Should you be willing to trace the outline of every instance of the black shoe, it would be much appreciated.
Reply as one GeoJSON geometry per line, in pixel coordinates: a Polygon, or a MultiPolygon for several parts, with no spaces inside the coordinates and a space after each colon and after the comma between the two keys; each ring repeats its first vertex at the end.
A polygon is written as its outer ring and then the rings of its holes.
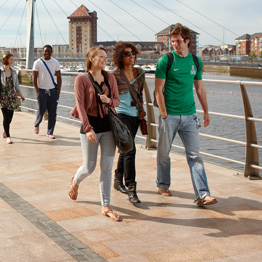
{"type": "Polygon", "coordinates": [[[141,203],[141,202],[138,197],[137,195],[132,195],[131,197],[128,193],[129,199],[129,201],[134,204],[135,203],[141,203]]]}
{"type": "Polygon", "coordinates": [[[141,202],[138,197],[136,191],[136,182],[132,182],[129,186],[128,184],[128,192],[127,192],[129,199],[130,202],[134,204],[135,203],[139,203],[141,202]]]}
{"type": "Polygon", "coordinates": [[[119,191],[124,194],[127,194],[128,192],[126,187],[122,184],[122,186],[120,183],[116,183],[115,181],[114,186],[114,188],[118,191],[119,191]]]}
{"type": "Polygon", "coordinates": [[[127,189],[123,183],[123,175],[122,173],[118,173],[116,169],[115,171],[114,184],[114,188],[118,191],[120,191],[122,193],[127,194],[128,190],[127,192],[127,189]]]}

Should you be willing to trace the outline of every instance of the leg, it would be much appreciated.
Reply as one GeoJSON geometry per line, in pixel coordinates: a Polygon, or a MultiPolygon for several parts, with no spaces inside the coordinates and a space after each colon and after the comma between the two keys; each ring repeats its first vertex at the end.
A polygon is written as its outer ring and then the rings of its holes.
{"type": "Polygon", "coordinates": [[[38,102],[38,108],[36,120],[34,124],[35,127],[39,127],[40,123],[42,122],[43,116],[47,109],[47,100],[48,96],[43,89],[39,89],[39,94],[37,98],[38,102]]]}
{"type": "Polygon", "coordinates": [[[209,189],[203,161],[201,156],[199,152],[200,150],[199,129],[196,128],[196,114],[182,116],[182,123],[180,131],[179,129],[179,134],[183,143],[185,147],[187,160],[189,166],[194,189],[195,193],[197,199],[203,199],[207,196],[210,196],[210,192],[209,189]]]}
{"type": "Polygon", "coordinates": [[[56,122],[57,109],[58,99],[58,93],[56,89],[54,88],[50,90],[51,96],[48,97],[48,103],[47,107],[48,111],[48,128],[47,135],[53,135],[54,130],[56,122]]]}
{"type": "MultiPolygon", "coordinates": [[[[118,161],[117,168],[115,171],[115,173],[114,188],[122,192],[123,193],[127,193],[127,191],[123,184],[123,174],[125,177],[125,184],[127,187],[131,183],[135,183],[136,172],[135,167],[135,158],[136,152],[135,141],[134,141],[134,145],[133,150],[125,154],[120,153],[118,161]]],[[[132,135],[133,139],[134,140],[140,123],[138,117],[133,117],[123,114],[118,114],[119,118],[127,125],[132,135]]]]}
{"type": "Polygon", "coordinates": [[[110,198],[112,171],[113,163],[115,155],[115,148],[116,146],[111,131],[109,131],[100,134],[100,138],[101,154],[100,167],[101,171],[100,178],[100,184],[101,204],[103,206],[109,206],[110,204],[110,198]]]}
{"type": "Polygon", "coordinates": [[[112,171],[113,163],[115,155],[115,147],[116,147],[112,134],[112,132],[108,131],[110,132],[105,132],[101,134],[100,141],[101,150],[101,154],[100,169],[101,169],[100,182],[99,186],[100,186],[101,203],[102,207],[102,214],[110,218],[115,221],[119,222],[122,220],[120,216],[113,212],[113,211],[110,207],[110,197],[111,185],[112,171]]]}
{"type": "Polygon", "coordinates": [[[1,108],[3,116],[3,126],[5,133],[5,134],[7,138],[10,137],[10,125],[13,117],[14,111],[15,110],[10,110],[6,108],[1,108]]]}
{"type": "Polygon", "coordinates": [[[171,181],[170,170],[171,172],[171,163],[169,155],[171,149],[172,143],[175,137],[177,131],[180,124],[180,116],[172,115],[168,115],[167,118],[163,119],[159,116],[159,139],[157,151],[157,177],[156,182],[159,189],[159,193],[166,195],[171,195],[171,192],[167,189],[170,187],[171,181]],[[168,194],[164,194],[165,191],[168,194]]]}
{"type": "Polygon", "coordinates": [[[4,130],[3,137],[7,137],[6,143],[7,142],[8,144],[12,144],[14,142],[11,140],[10,133],[10,125],[13,117],[14,111],[15,110],[10,110],[6,108],[2,108],[3,116],[3,122],[4,130]]]}
{"type": "Polygon", "coordinates": [[[136,153],[135,138],[140,122],[139,118],[126,115],[122,114],[124,115],[120,115],[120,119],[127,125],[132,135],[133,139],[133,149],[129,152],[123,155],[123,168],[125,179],[125,184],[128,188],[127,192],[129,199],[130,203],[140,203],[140,201],[137,195],[136,188],[137,183],[136,180],[136,176],[135,159],[136,153]]]}
{"type": "Polygon", "coordinates": [[[94,171],[96,164],[97,159],[98,143],[89,142],[87,139],[86,134],[80,134],[80,138],[81,142],[83,157],[83,165],[78,169],[76,174],[73,178],[71,182],[71,186],[69,191],[69,195],[71,199],[76,200],[77,198],[78,188],[80,183],[88,176],[94,171]]]}

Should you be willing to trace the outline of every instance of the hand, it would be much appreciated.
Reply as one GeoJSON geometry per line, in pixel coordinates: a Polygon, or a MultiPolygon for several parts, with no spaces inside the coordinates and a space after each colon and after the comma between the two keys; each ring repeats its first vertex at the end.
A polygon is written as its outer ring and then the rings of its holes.
{"type": "Polygon", "coordinates": [[[161,118],[164,119],[167,117],[167,113],[165,112],[160,112],[161,118]]]}
{"type": "Polygon", "coordinates": [[[204,113],[204,119],[202,123],[203,125],[203,127],[207,127],[209,125],[210,121],[209,115],[208,112],[206,113],[204,113]]]}
{"type": "Polygon", "coordinates": [[[108,103],[109,104],[111,100],[112,99],[108,98],[105,94],[102,95],[98,94],[103,104],[104,103],[108,103]]]}
{"type": "Polygon", "coordinates": [[[89,142],[97,142],[97,138],[95,132],[92,130],[91,130],[87,132],[86,135],[89,142]]]}
{"type": "Polygon", "coordinates": [[[25,97],[22,95],[20,96],[23,102],[25,101],[25,97]]]}

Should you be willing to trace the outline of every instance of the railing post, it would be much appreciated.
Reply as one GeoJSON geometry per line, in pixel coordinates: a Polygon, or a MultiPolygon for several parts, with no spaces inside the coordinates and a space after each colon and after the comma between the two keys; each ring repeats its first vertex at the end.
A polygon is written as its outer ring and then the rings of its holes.
{"type": "Polygon", "coordinates": [[[146,81],[145,80],[144,88],[144,92],[146,100],[147,114],[147,122],[148,134],[146,140],[146,148],[156,148],[156,142],[151,141],[151,139],[155,139],[156,141],[156,127],[151,125],[150,123],[155,123],[155,119],[153,107],[148,104],[148,103],[152,103],[151,97],[149,91],[146,81]]]}
{"type": "Polygon", "coordinates": [[[245,86],[242,84],[240,84],[240,88],[241,90],[244,108],[245,117],[246,137],[246,151],[245,166],[244,175],[245,177],[249,177],[249,179],[254,179],[259,178],[259,170],[252,167],[251,168],[251,164],[259,166],[259,161],[258,148],[252,147],[251,148],[251,144],[257,144],[257,140],[255,124],[253,121],[248,120],[249,117],[253,117],[252,109],[249,100],[246,90],[245,86]]]}

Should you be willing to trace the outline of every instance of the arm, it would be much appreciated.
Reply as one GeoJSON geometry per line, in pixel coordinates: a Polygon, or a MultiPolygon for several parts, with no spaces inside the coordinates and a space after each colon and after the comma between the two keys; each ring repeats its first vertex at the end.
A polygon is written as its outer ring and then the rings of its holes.
{"type": "Polygon", "coordinates": [[[199,101],[204,112],[204,115],[203,126],[206,127],[209,125],[210,121],[208,110],[207,98],[206,94],[206,90],[205,88],[202,80],[194,80],[194,84],[199,101]]]}
{"type": "Polygon", "coordinates": [[[37,85],[38,71],[33,71],[33,84],[36,94],[37,98],[38,97],[39,91],[38,85],[37,85]]]}
{"type": "Polygon", "coordinates": [[[19,83],[18,76],[15,70],[12,69],[12,74],[14,81],[14,85],[17,92],[20,97],[21,97],[22,101],[25,101],[25,97],[23,95],[19,86],[19,83]]]}
{"type": "Polygon", "coordinates": [[[166,79],[155,78],[155,93],[157,102],[159,107],[161,118],[163,118],[163,119],[167,117],[167,114],[165,102],[164,95],[163,93],[166,79]]]}
{"type": "Polygon", "coordinates": [[[59,70],[60,71],[56,71],[55,74],[57,78],[58,93],[59,95],[61,91],[62,80],[61,75],[61,71],[59,70]]]}

